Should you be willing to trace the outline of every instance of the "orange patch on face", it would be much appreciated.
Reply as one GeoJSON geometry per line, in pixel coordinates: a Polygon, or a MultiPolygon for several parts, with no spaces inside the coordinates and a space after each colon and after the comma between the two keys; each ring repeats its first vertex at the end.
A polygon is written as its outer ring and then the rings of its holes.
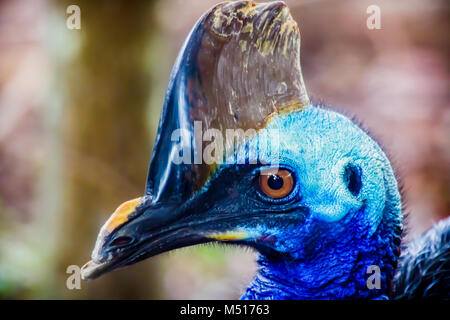
{"type": "Polygon", "coordinates": [[[142,198],[135,198],[137,199],[130,200],[120,205],[111,216],[105,224],[105,227],[106,231],[111,232],[121,225],[128,221],[128,217],[134,212],[136,207],[142,203],[142,198]]]}

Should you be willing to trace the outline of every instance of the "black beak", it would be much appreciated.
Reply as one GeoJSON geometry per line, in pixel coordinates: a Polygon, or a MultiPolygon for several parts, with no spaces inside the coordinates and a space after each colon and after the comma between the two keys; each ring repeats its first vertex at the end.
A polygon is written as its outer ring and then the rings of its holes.
{"type": "Polygon", "coordinates": [[[94,279],[105,273],[124,266],[130,265],[142,260],[170,250],[212,241],[230,241],[234,242],[244,241],[253,237],[248,231],[235,229],[240,220],[238,216],[218,214],[214,208],[209,208],[210,210],[205,212],[208,208],[196,205],[196,201],[192,201],[187,207],[171,205],[167,203],[163,206],[145,202],[137,206],[128,216],[128,220],[121,225],[117,225],[113,230],[109,231],[111,226],[118,218],[118,213],[123,205],[119,207],[113,215],[102,228],[97,240],[95,248],[92,254],[92,260],[85,264],[82,269],[82,279],[87,280],[94,279]],[[202,212],[193,212],[193,207],[199,208],[202,212]]]}

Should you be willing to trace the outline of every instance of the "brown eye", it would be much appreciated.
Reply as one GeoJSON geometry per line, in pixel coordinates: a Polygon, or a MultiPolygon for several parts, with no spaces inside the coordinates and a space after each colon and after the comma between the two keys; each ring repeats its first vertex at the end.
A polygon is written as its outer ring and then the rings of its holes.
{"type": "Polygon", "coordinates": [[[259,182],[261,191],[268,196],[272,198],[282,198],[288,195],[292,190],[294,185],[293,178],[291,174],[288,170],[282,169],[276,170],[269,168],[261,171],[259,182]]]}

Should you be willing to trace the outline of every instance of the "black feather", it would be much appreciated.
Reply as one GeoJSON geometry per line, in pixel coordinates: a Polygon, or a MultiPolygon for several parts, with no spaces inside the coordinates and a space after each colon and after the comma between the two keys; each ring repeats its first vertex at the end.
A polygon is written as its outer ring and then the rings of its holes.
{"type": "Polygon", "coordinates": [[[418,238],[412,241],[407,247],[403,248],[395,278],[394,277],[393,299],[419,299],[428,298],[450,300],[450,217],[435,225],[418,238]]]}

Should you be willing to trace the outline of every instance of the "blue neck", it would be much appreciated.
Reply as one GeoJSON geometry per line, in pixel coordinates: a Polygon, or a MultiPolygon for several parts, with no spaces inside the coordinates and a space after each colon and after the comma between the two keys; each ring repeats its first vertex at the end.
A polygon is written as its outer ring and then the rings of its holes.
{"type": "Polygon", "coordinates": [[[357,237],[351,233],[340,234],[339,239],[334,239],[327,244],[325,250],[318,250],[312,256],[295,260],[284,259],[276,261],[261,255],[258,259],[259,272],[246,290],[241,299],[251,300],[278,299],[282,300],[287,299],[307,300],[312,299],[387,299],[390,293],[392,280],[397,263],[401,233],[400,221],[394,221],[390,219],[379,225],[378,230],[370,236],[362,230],[356,219],[350,222],[355,230],[362,231],[357,237]],[[367,268],[374,265],[378,266],[380,271],[379,275],[379,289],[368,286],[368,280],[374,273],[367,268]]]}
{"type": "Polygon", "coordinates": [[[335,260],[330,263],[325,264],[321,263],[313,264],[295,261],[289,262],[284,261],[276,262],[270,262],[264,257],[260,257],[258,260],[259,271],[257,275],[248,287],[241,299],[248,300],[255,300],[276,299],[282,300],[291,299],[300,300],[323,299],[387,299],[387,296],[389,287],[386,281],[381,282],[381,289],[368,289],[366,282],[370,274],[367,274],[367,266],[373,264],[366,261],[356,261],[357,257],[353,256],[341,261],[335,260]]]}

